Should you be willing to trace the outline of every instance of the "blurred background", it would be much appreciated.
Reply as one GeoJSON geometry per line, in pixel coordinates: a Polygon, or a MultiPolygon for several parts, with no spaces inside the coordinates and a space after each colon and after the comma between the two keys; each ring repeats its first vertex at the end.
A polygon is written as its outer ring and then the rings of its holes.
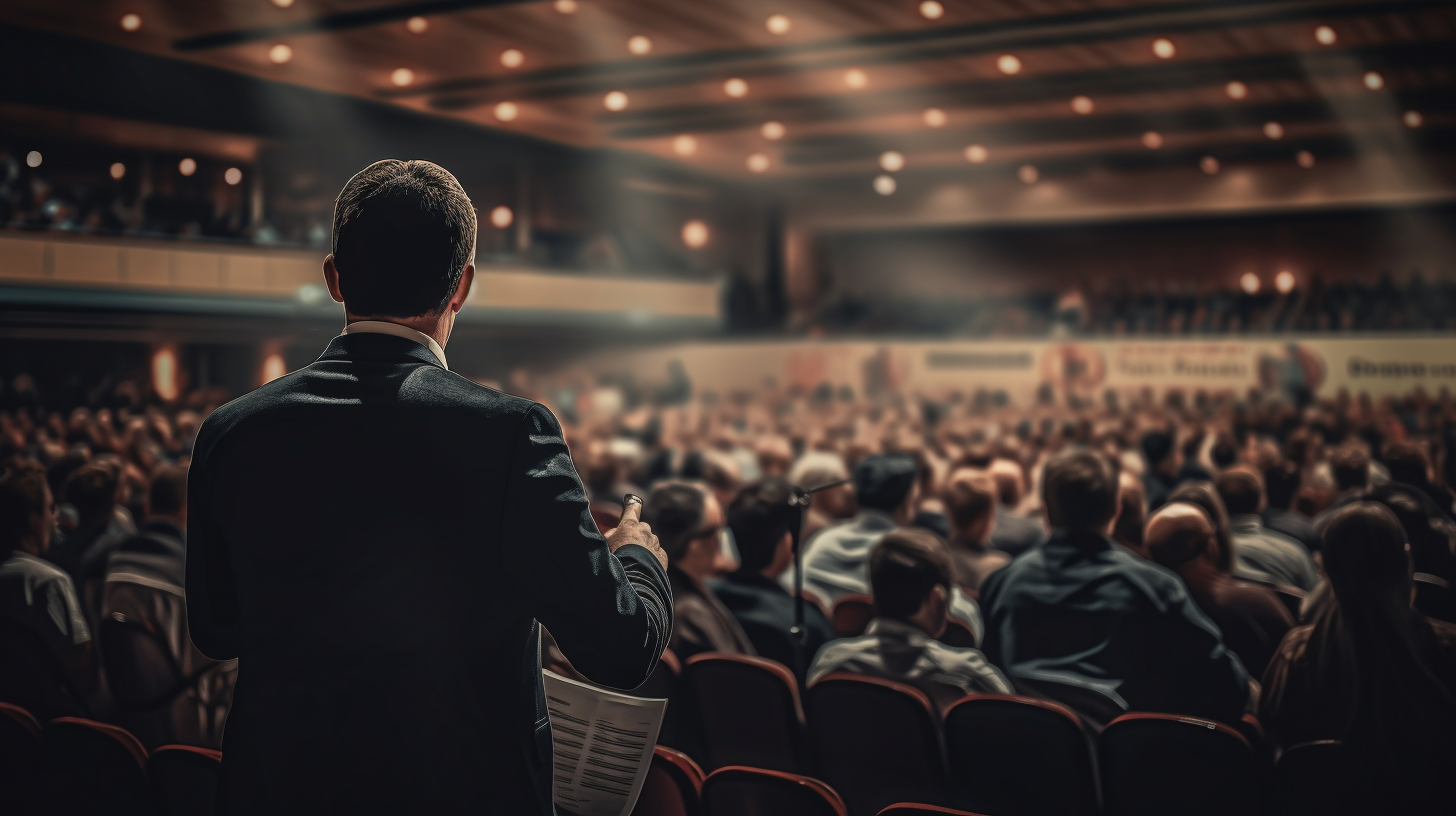
{"type": "Polygon", "coordinates": [[[535,395],[567,415],[777,388],[861,398],[881,393],[946,393],[1003,404],[1104,402],[1109,394],[1262,390],[1301,400],[1339,392],[1437,392],[1456,376],[1456,139],[1456,10],[1451,2],[1260,0],[787,0],[684,4],[655,0],[242,0],[205,4],[144,0],[76,4],[10,0],[0,17],[0,399],[8,408],[136,408],[150,403],[203,409],[312,361],[343,321],[321,284],[334,196],[353,172],[382,157],[432,159],[457,174],[480,213],[477,287],[448,350],[452,368],[476,380],[535,395]]]}

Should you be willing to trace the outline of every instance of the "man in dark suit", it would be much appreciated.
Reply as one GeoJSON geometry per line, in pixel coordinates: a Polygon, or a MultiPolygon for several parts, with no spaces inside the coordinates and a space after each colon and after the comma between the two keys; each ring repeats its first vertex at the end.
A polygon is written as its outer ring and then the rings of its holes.
{"type": "Polygon", "coordinates": [[[633,503],[609,539],[598,533],[557,421],[543,406],[485,388],[449,371],[443,349],[472,282],[476,221],[470,202],[452,174],[429,162],[388,160],[371,165],[347,182],[336,203],[332,253],[323,266],[333,299],[344,303],[348,325],[316,362],[217,409],[200,429],[190,473],[186,587],[193,642],[210,658],[239,658],[239,677],[224,737],[219,813],[551,813],[552,741],[540,675],[539,620],[582,674],[605,685],[630,689],[647,678],[667,643],[673,620],[664,554],[633,503]]]}

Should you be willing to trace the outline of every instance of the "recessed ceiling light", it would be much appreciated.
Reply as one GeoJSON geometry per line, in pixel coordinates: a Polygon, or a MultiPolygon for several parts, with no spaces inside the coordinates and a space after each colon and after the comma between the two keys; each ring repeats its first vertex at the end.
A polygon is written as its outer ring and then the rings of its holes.
{"type": "Polygon", "coordinates": [[[235,186],[241,182],[243,174],[240,168],[234,167],[229,167],[224,174],[224,181],[231,186],[235,186]]]}
{"type": "Polygon", "coordinates": [[[944,14],[944,8],[942,4],[936,0],[925,0],[919,4],[919,11],[921,15],[927,19],[934,20],[940,19],[944,14]]]}
{"type": "Polygon", "coordinates": [[[120,162],[116,162],[111,165],[109,169],[110,176],[114,179],[119,180],[125,176],[126,168],[124,164],[120,162]]]}
{"type": "Polygon", "coordinates": [[[1284,128],[1280,123],[1271,121],[1264,125],[1262,130],[1264,135],[1271,140],[1280,140],[1284,135],[1284,128]]]}
{"type": "Polygon", "coordinates": [[[978,164],[986,161],[988,157],[988,151],[984,146],[977,144],[972,144],[967,147],[964,152],[965,157],[969,162],[978,164]]]}
{"type": "Polygon", "coordinates": [[[429,22],[425,17],[419,16],[409,17],[406,23],[406,28],[410,33],[419,34],[425,33],[429,27],[429,22]]]}
{"type": "Polygon", "coordinates": [[[1333,45],[1337,39],[1337,35],[1334,29],[1327,25],[1320,25],[1315,30],[1314,35],[1317,42],[1325,46],[1333,45]]]}
{"type": "Polygon", "coordinates": [[[628,104],[628,98],[626,94],[620,91],[612,91],[604,96],[603,101],[604,106],[609,110],[614,111],[620,111],[625,109],[628,104]]]}
{"type": "Polygon", "coordinates": [[[694,154],[697,149],[697,140],[692,135],[682,134],[674,138],[672,144],[673,151],[680,156],[688,156],[694,154]]]}
{"type": "Polygon", "coordinates": [[[1240,283],[1242,290],[1251,295],[1258,293],[1261,283],[1257,275],[1252,272],[1247,272],[1241,276],[1240,283]]]}
{"type": "Polygon", "coordinates": [[[696,249],[704,246],[708,242],[709,232],[706,224],[699,220],[691,220],[684,224],[681,231],[682,240],[688,247],[696,249]]]}
{"type": "Polygon", "coordinates": [[[274,45],[269,49],[268,56],[271,63],[278,64],[284,64],[290,62],[293,56],[293,50],[289,45],[280,43],[274,45]]]}
{"type": "Polygon", "coordinates": [[[1248,89],[1245,83],[1236,80],[1228,83],[1225,89],[1228,96],[1233,99],[1238,100],[1245,99],[1248,93],[1248,89]]]}
{"type": "Polygon", "coordinates": [[[923,120],[926,125],[933,128],[939,128],[947,125],[948,117],[944,110],[932,107],[927,109],[923,113],[923,120]]]}
{"type": "Polygon", "coordinates": [[[1141,142],[1147,149],[1154,150],[1160,149],[1164,143],[1164,139],[1161,134],[1155,131],[1148,131],[1143,134],[1141,138],[1141,142]]]}
{"type": "Polygon", "coordinates": [[[493,208],[490,214],[491,223],[498,228],[503,229],[511,225],[514,219],[513,211],[509,207],[501,205],[493,208]]]}
{"type": "Polygon", "coordinates": [[[414,73],[411,69],[402,67],[394,70],[391,74],[391,82],[395,85],[401,87],[407,86],[413,83],[414,79],[414,73]]]}
{"type": "Polygon", "coordinates": [[[1418,111],[1414,110],[1410,110],[1405,112],[1402,118],[1403,123],[1408,127],[1412,129],[1421,127],[1423,123],[1423,115],[1418,111]]]}
{"type": "Polygon", "coordinates": [[[180,173],[184,176],[190,177],[196,172],[197,164],[195,160],[191,158],[183,158],[179,163],[178,168],[180,173]]]}
{"type": "Polygon", "coordinates": [[[1071,106],[1074,112],[1078,114],[1085,115],[1092,113],[1094,108],[1094,104],[1091,98],[1084,95],[1078,95],[1071,100],[1071,106]]]}
{"type": "Polygon", "coordinates": [[[770,160],[768,156],[762,153],[754,153],[747,157],[746,165],[751,172],[758,173],[766,172],[770,165],[770,160]]]}
{"type": "Polygon", "coordinates": [[[729,97],[740,98],[746,95],[749,89],[746,81],[740,78],[735,77],[727,80],[724,84],[724,91],[729,97]]]}
{"type": "Polygon", "coordinates": [[[765,24],[766,29],[771,33],[777,35],[782,35],[788,32],[792,26],[792,22],[790,18],[783,14],[774,14],[766,19],[765,24]]]}
{"type": "Polygon", "coordinates": [[[879,158],[879,164],[884,171],[891,172],[896,172],[902,169],[905,165],[905,158],[902,153],[893,150],[885,151],[879,158]]]}
{"type": "Polygon", "coordinates": [[[1220,169],[1220,163],[1215,157],[1209,156],[1205,156],[1200,161],[1199,165],[1201,170],[1205,173],[1209,175],[1217,174],[1220,169]]]}
{"type": "Polygon", "coordinates": [[[1363,77],[1363,83],[1366,88],[1372,91],[1379,90],[1384,87],[1384,80],[1382,75],[1375,71],[1367,71],[1363,77]]]}
{"type": "Polygon", "coordinates": [[[1296,152],[1296,162],[1302,169],[1311,169],[1315,164],[1315,157],[1310,151],[1304,150],[1296,152]]]}
{"type": "Polygon", "coordinates": [[[41,153],[38,151],[29,151],[26,156],[26,162],[27,166],[32,168],[39,167],[42,163],[43,158],[41,153]]]}
{"type": "Polygon", "coordinates": [[[1020,167],[1017,173],[1019,180],[1028,185],[1033,184],[1039,179],[1039,172],[1035,166],[1028,164],[1020,167]]]}
{"type": "Polygon", "coordinates": [[[846,85],[853,89],[861,89],[867,86],[868,80],[867,74],[862,70],[858,68],[851,68],[845,72],[843,79],[846,85]]]}
{"type": "Polygon", "coordinates": [[[501,63],[504,67],[513,69],[521,66],[524,61],[524,56],[523,52],[514,48],[505,50],[501,53],[499,58],[501,63]]]}
{"type": "Polygon", "coordinates": [[[782,139],[786,133],[786,128],[782,123],[775,121],[764,122],[761,128],[761,134],[766,140],[775,141],[782,139]]]}
{"type": "Polygon", "coordinates": [[[891,176],[883,174],[875,177],[872,183],[874,191],[883,196],[888,196],[893,194],[897,188],[897,181],[891,176]]]}
{"type": "Polygon", "coordinates": [[[1019,72],[1022,67],[1021,61],[1016,56],[1009,54],[1005,54],[998,57],[996,65],[998,69],[1004,74],[1009,75],[1013,75],[1019,72]]]}
{"type": "Polygon", "coordinates": [[[134,32],[140,29],[142,22],[141,16],[135,13],[129,13],[122,16],[120,23],[122,30],[129,32],[134,32]]]}
{"type": "Polygon", "coordinates": [[[1153,54],[1162,59],[1170,59],[1175,55],[1176,49],[1172,41],[1165,38],[1159,38],[1154,41],[1152,45],[1153,54]]]}
{"type": "Polygon", "coordinates": [[[1289,270],[1282,270],[1276,275],[1275,282],[1275,288],[1282,294],[1289,294],[1295,287],[1296,281],[1294,276],[1289,270]]]}
{"type": "Polygon", "coordinates": [[[555,0],[553,5],[555,10],[559,13],[564,14],[574,14],[578,9],[578,5],[577,0],[555,0]]]}
{"type": "Polygon", "coordinates": [[[519,116],[519,109],[516,103],[509,101],[503,101],[498,103],[494,106],[493,113],[496,119],[500,121],[507,122],[513,121],[519,116]]]}
{"type": "Polygon", "coordinates": [[[276,7],[285,9],[290,7],[294,4],[294,0],[270,0],[276,7]]]}
{"type": "Polygon", "coordinates": [[[647,55],[652,49],[653,45],[651,39],[644,35],[634,35],[628,41],[628,50],[635,55],[647,55]]]}

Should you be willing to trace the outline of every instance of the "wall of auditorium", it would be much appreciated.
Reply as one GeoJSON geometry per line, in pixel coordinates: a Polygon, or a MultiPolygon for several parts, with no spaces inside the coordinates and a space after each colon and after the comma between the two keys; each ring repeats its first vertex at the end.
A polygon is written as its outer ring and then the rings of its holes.
{"type": "Polygon", "coordinates": [[[697,390],[726,393],[787,385],[809,391],[825,384],[850,387],[859,396],[900,390],[940,398],[955,392],[1002,391],[1016,404],[1031,404],[1041,384],[1050,383],[1060,394],[1096,398],[1109,389],[1124,393],[1172,390],[1245,393],[1251,389],[1287,396],[1305,388],[1322,397],[1344,391],[1375,396],[1404,393],[1418,387],[1433,393],[1456,386],[1456,338],[1380,336],[1334,338],[1271,336],[1230,339],[1042,341],[886,342],[784,342],[697,344],[599,355],[587,363],[588,370],[635,378],[640,384],[666,383],[669,364],[681,361],[697,390]]]}

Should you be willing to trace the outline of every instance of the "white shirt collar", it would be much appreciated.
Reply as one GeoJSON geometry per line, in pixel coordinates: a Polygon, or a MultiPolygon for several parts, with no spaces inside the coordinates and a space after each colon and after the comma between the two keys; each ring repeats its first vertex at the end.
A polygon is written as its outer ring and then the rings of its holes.
{"type": "Polygon", "coordinates": [[[425,346],[439,361],[442,367],[449,371],[448,364],[443,347],[433,338],[428,335],[403,325],[382,321],[365,320],[352,323],[346,326],[341,334],[378,333],[391,335],[411,340],[425,346]]]}

